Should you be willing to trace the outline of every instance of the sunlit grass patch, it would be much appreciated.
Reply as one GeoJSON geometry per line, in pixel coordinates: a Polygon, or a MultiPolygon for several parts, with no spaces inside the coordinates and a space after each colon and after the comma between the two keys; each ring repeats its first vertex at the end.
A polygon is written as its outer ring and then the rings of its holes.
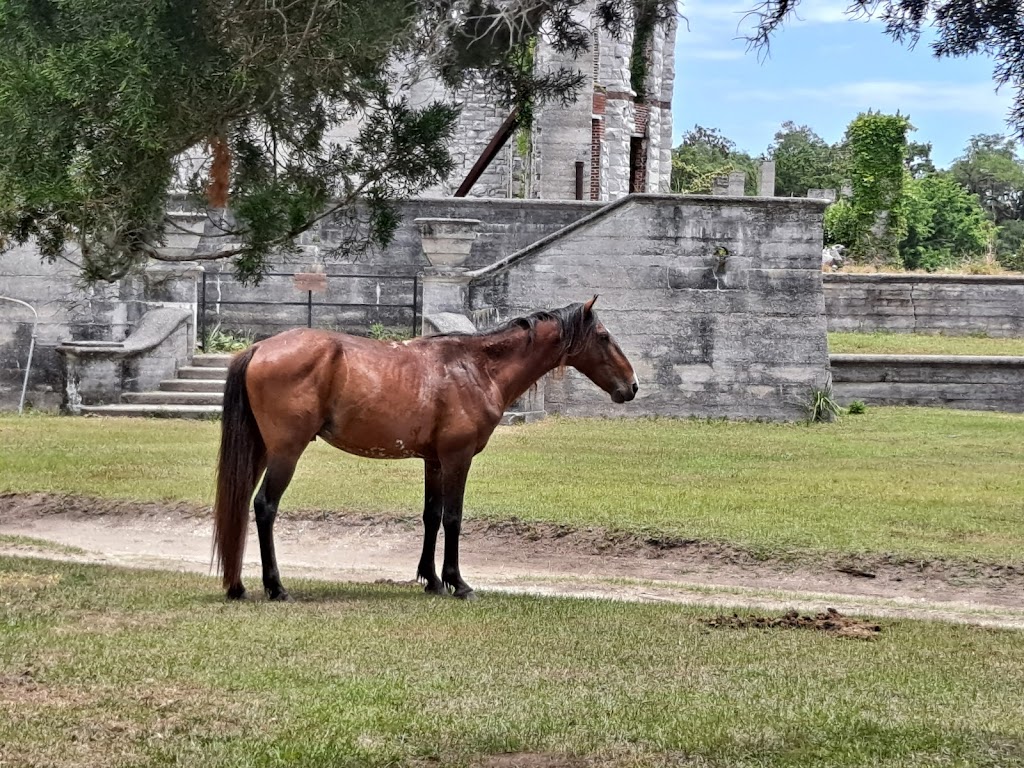
{"type": "Polygon", "coordinates": [[[715,765],[728,766],[1010,765],[1024,757],[1024,646],[1019,633],[932,623],[885,621],[873,642],[796,629],[711,629],[705,622],[720,609],[484,594],[476,604],[431,598],[410,587],[293,582],[296,604],[224,603],[213,578],[0,558],[0,572],[32,573],[51,586],[0,599],[0,758],[15,766],[50,760],[71,766],[104,764],[236,766],[303,765],[480,765],[501,752],[561,756],[591,765],[715,765]],[[113,615],[117,620],[97,628],[96,615],[113,615]]]}

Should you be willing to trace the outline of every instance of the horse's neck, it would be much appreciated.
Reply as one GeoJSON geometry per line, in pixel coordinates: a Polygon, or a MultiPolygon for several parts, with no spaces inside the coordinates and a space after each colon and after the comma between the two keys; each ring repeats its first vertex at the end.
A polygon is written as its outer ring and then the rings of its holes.
{"type": "Polygon", "coordinates": [[[528,330],[517,328],[508,330],[488,346],[489,364],[489,374],[501,390],[505,407],[519,398],[543,376],[561,363],[564,354],[561,348],[559,329],[551,322],[542,322],[537,325],[531,340],[528,330]]]}

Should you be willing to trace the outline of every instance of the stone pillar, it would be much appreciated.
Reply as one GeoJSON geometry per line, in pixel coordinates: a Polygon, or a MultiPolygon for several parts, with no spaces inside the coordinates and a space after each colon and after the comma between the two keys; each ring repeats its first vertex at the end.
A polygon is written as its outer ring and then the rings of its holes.
{"type": "Polygon", "coordinates": [[[713,177],[712,184],[711,194],[718,196],[729,195],[729,176],[724,174],[713,177]]]}
{"type": "Polygon", "coordinates": [[[727,194],[730,196],[743,196],[745,193],[746,173],[742,171],[732,171],[728,177],[728,189],[727,194]]]}
{"type": "Polygon", "coordinates": [[[759,196],[764,197],[773,197],[775,194],[775,161],[766,161],[761,164],[761,173],[759,187],[759,196]]]}
{"type": "Polygon", "coordinates": [[[476,228],[481,221],[472,219],[419,218],[414,220],[420,229],[423,252],[431,266],[424,268],[421,279],[422,291],[422,314],[425,334],[456,331],[471,332],[476,328],[466,315],[469,308],[469,279],[464,263],[470,254],[473,243],[477,237],[476,228]]]}

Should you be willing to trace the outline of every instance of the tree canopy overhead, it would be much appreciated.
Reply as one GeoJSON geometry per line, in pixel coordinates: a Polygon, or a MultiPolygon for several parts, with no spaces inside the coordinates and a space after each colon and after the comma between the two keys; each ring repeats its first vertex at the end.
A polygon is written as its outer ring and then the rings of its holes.
{"type": "MultiPolygon", "coordinates": [[[[385,244],[397,224],[393,202],[439,182],[452,170],[447,146],[458,112],[450,103],[412,107],[402,86],[417,77],[436,77],[454,90],[473,72],[482,72],[497,100],[508,105],[572,98],[584,78],[572,69],[538,72],[524,65],[527,42],[540,35],[557,50],[582,52],[591,44],[590,20],[580,21],[581,0],[3,0],[0,4],[0,248],[35,239],[46,258],[65,257],[73,245],[86,279],[116,279],[158,252],[165,235],[166,194],[182,152],[207,145],[213,162],[191,181],[194,203],[224,209],[229,191],[231,215],[223,221],[226,246],[209,257],[232,257],[240,276],[259,279],[274,251],[293,247],[294,239],[318,220],[361,203],[370,241],[385,244]],[[358,136],[344,147],[323,141],[331,128],[357,115],[365,116],[358,136]]],[[[599,0],[593,21],[616,34],[638,10],[662,22],[674,13],[674,0],[599,0]]]]}

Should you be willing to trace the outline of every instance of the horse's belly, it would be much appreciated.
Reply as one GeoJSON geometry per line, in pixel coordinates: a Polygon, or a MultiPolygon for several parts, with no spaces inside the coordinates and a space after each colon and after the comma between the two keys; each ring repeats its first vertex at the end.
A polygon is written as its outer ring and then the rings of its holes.
{"type": "Polygon", "coordinates": [[[425,447],[419,437],[422,430],[418,425],[395,428],[399,425],[383,424],[378,425],[366,423],[360,420],[345,420],[338,424],[328,426],[320,433],[320,437],[333,446],[348,453],[369,458],[391,459],[423,457],[425,447]]]}

